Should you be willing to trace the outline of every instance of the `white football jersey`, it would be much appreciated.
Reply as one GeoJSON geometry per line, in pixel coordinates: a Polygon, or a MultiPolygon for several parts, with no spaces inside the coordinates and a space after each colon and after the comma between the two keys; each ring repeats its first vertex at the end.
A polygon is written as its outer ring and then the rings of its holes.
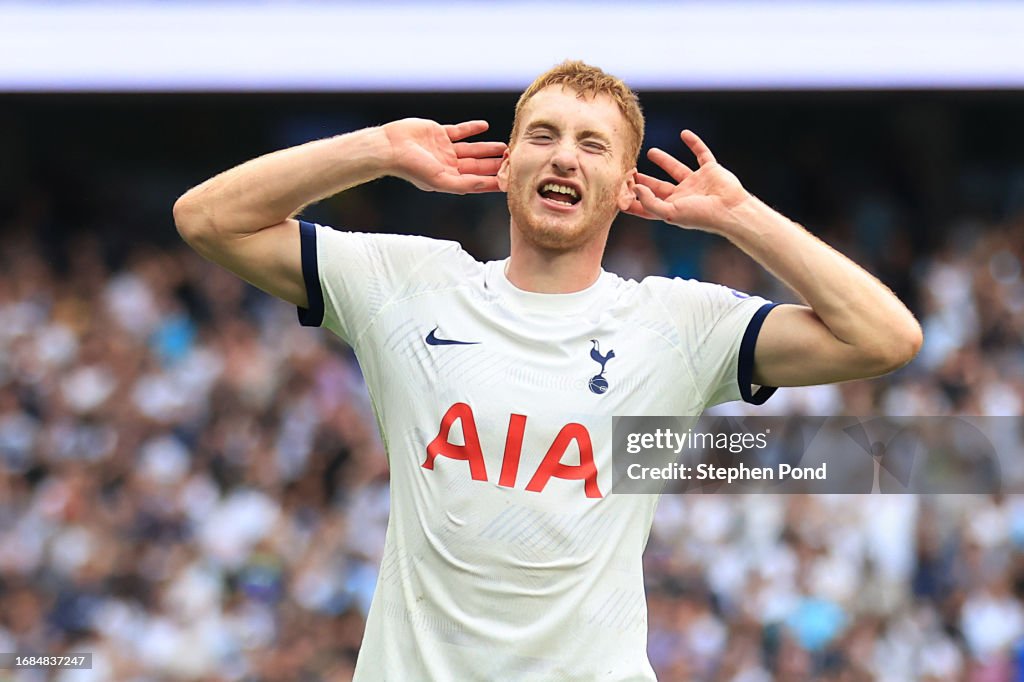
{"type": "Polygon", "coordinates": [[[697,415],[710,405],[741,398],[760,403],[775,389],[761,388],[752,396],[750,381],[755,340],[770,303],[714,284],[650,276],[639,283],[603,271],[595,284],[578,293],[551,295],[518,290],[505,276],[505,261],[479,263],[454,242],[411,236],[349,233],[301,222],[303,268],[310,306],[299,311],[302,323],[327,327],[353,347],[362,368],[390,463],[391,506],[385,552],[357,664],[356,679],[365,682],[466,681],[655,680],[647,655],[647,614],[641,562],[658,495],[611,494],[612,415],[697,415]]]}

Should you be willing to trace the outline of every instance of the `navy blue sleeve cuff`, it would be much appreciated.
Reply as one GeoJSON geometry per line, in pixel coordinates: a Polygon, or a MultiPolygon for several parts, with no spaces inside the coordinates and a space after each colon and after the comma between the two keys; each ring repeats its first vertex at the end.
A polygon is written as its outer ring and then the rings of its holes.
{"type": "Polygon", "coordinates": [[[744,401],[756,405],[760,405],[767,401],[776,391],[778,387],[761,386],[756,393],[752,393],[752,378],[754,362],[754,353],[757,339],[764,321],[769,312],[780,303],[766,303],[757,310],[749,322],[741,341],[738,362],[738,382],[741,396],[744,401]]]}
{"type": "Polygon", "coordinates": [[[318,327],[322,325],[324,316],[324,304],[322,291],[319,279],[319,272],[317,256],[316,231],[314,224],[304,221],[299,222],[300,231],[302,274],[307,294],[308,307],[304,308],[298,307],[298,318],[301,325],[306,326],[318,327]]]}

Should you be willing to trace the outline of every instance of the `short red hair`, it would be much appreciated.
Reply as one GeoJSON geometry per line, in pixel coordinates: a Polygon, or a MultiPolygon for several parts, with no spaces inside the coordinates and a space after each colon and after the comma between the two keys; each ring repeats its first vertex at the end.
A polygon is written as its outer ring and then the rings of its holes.
{"type": "Polygon", "coordinates": [[[521,95],[516,105],[511,141],[515,141],[519,130],[520,114],[526,103],[542,89],[557,85],[574,90],[581,97],[595,97],[600,94],[606,94],[614,100],[627,122],[631,133],[628,138],[625,159],[633,165],[637,162],[643,138],[645,122],[637,95],[620,79],[607,73],[600,69],[578,60],[567,60],[540,75],[521,95]]]}

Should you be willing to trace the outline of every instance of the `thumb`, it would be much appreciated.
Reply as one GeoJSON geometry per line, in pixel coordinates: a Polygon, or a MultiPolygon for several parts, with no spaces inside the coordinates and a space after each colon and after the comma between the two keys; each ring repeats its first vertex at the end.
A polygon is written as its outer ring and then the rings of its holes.
{"type": "Polygon", "coordinates": [[[498,191],[498,184],[496,176],[467,175],[452,173],[446,173],[436,178],[435,186],[438,191],[455,194],[466,194],[498,191]]]}

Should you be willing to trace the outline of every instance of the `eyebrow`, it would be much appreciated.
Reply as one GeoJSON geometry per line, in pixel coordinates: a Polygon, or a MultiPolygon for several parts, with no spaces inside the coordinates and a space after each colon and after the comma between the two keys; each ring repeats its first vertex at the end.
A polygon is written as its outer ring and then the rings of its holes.
{"type": "MultiPolygon", "coordinates": [[[[554,132],[560,132],[559,126],[552,122],[542,119],[531,123],[526,127],[525,132],[530,132],[539,129],[545,129],[554,132]]],[[[611,139],[603,133],[592,129],[585,129],[580,131],[577,137],[582,138],[593,137],[598,139],[610,147],[612,143],[611,139]]]]}

